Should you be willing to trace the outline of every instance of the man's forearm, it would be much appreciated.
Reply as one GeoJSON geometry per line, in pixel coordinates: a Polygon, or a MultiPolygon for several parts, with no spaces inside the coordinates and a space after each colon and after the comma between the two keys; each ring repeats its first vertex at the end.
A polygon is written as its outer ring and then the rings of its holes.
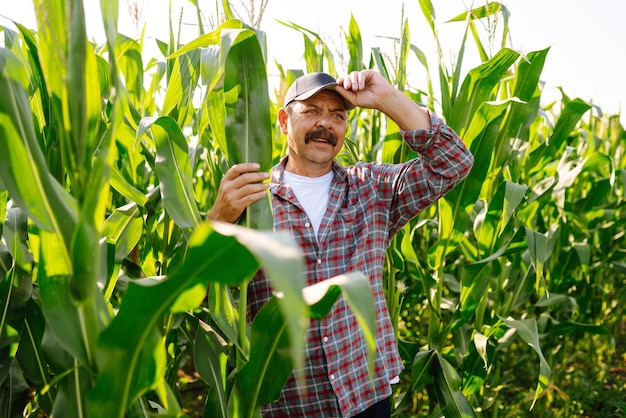
{"type": "Polygon", "coordinates": [[[431,129],[431,124],[430,117],[427,111],[413,101],[401,91],[394,89],[394,91],[383,99],[378,107],[378,109],[390,118],[403,130],[408,131],[420,129],[431,129]]]}

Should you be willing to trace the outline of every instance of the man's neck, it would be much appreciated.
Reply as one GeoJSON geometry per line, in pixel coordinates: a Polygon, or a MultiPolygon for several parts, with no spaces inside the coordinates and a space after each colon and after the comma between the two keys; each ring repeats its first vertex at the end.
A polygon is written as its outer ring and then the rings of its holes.
{"type": "Polygon", "coordinates": [[[285,167],[285,171],[298,175],[302,176],[311,177],[320,177],[332,171],[332,161],[330,164],[318,165],[310,164],[305,167],[299,166],[295,166],[292,162],[288,157],[285,167]]]}

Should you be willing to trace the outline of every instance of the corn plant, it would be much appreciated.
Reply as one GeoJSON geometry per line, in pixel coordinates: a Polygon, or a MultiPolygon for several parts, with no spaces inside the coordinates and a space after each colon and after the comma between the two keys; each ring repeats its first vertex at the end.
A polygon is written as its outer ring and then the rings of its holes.
{"type": "Polygon", "coordinates": [[[323,318],[341,292],[361,318],[362,328],[373,354],[373,301],[367,280],[358,271],[303,289],[302,257],[290,236],[264,231],[271,227],[268,202],[247,208],[246,227],[204,222],[203,215],[211,205],[220,176],[227,166],[242,161],[256,161],[269,170],[273,155],[269,98],[260,39],[255,31],[232,18],[185,46],[162,42],[163,61],[150,61],[153,79],[145,89],[141,42],[116,34],[118,2],[102,2],[102,16],[108,42],[100,47],[86,41],[83,2],[58,0],[52,2],[34,1],[39,30],[35,32],[18,24],[18,33],[3,27],[4,47],[0,48],[0,87],[5,97],[0,105],[0,167],[2,281],[0,286],[1,416],[119,417],[184,414],[177,372],[190,362],[206,385],[205,415],[229,417],[258,416],[261,405],[276,399],[286,380],[302,360],[306,318],[323,318]],[[249,325],[246,315],[245,288],[261,265],[277,292],[249,325]],[[199,92],[204,94],[201,105],[193,104],[199,92]]]}

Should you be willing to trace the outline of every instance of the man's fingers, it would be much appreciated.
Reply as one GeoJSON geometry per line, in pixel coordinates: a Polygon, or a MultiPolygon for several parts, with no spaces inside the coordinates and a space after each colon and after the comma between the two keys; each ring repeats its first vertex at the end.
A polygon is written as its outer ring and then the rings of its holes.
{"type": "Polygon", "coordinates": [[[368,81],[372,76],[373,70],[364,70],[360,71],[354,71],[347,75],[342,76],[337,79],[339,85],[345,89],[350,91],[357,92],[364,89],[366,86],[368,81]]]}
{"type": "Polygon", "coordinates": [[[244,196],[249,193],[259,190],[264,190],[268,188],[270,184],[263,182],[269,178],[269,173],[263,172],[254,172],[242,174],[236,178],[222,183],[228,189],[236,193],[238,197],[244,196]]]}
{"type": "Polygon", "coordinates": [[[244,186],[237,189],[238,199],[245,201],[252,195],[259,193],[263,193],[269,188],[269,184],[263,183],[249,183],[244,186]]]}
{"type": "Polygon", "coordinates": [[[246,207],[255,202],[258,201],[267,196],[266,192],[266,188],[264,188],[260,191],[257,191],[252,193],[246,194],[241,200],[245,207],[246,207]]]}
{"type": "Polygon", "coordinates": [[[243,163],[232,166],[223,177],[221,184],[222,187],[227,190],[237,190],[241,189],[247,185],[253,183],[260,183],[266,180],[271,176],[266,172],[259,172],[259,164],[255,163],[243,163]]]}
{"type": "Polygon", "coordinates": [[[249,163],[242,163],[234,165],[227,171],[224,177],[230,180],[234,179],[246,173],[259,171],[260,165],[257,163],[251,162],[249,163]]]}

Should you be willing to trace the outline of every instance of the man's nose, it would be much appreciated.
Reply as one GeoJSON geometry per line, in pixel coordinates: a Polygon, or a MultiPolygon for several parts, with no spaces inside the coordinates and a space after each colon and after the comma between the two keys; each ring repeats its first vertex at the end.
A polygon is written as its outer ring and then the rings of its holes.
{"type": "Polygon", "coordinates": [[[332,125],[331,120],[331,113],[329,112],[320,112],[316,125],[322,127],[329,129],[332,125]]]}

